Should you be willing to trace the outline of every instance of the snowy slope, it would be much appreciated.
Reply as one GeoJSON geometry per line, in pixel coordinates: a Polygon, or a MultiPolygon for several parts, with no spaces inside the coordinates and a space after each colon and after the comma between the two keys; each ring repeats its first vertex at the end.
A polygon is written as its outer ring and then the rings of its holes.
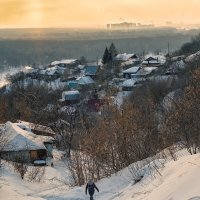
{"type": "MultiPolygon", "coordinates": [[[[95,200],[146,200],[200,200],[200,154],[195,155],[186,155],[182,157],[177,161],[170,161],[164,164],[162,162],[155,161],[159,163],[160,170],[159,168],[160,175],[157,173],[150,173],[147,167],[142,167],[139,171],[140,174],[144,175],[143,179],[138,183],[134,183],[133,179],[133,175],[128,168],[126,168],[120,172],[102,180],[96,183],[100,191],[99,193],[95,192],[95,200]]],[[[41,183],[35,183],[23,181],[12,171],[6,171],[0,179],[0,199],[8,200],[17,199],[36,200],[46,199],[49,200],[83,200],[90,198],[84,194],[84,187],[76,187],[72,189],[64,184],[58,184],[56,185],[49,180],[46,180],[41,183]]],[[[53,176],[62,172],[62,168],[59,162],[55,165],[55,169],[49,169],[49,174],[53,174],[53,176]]]]}

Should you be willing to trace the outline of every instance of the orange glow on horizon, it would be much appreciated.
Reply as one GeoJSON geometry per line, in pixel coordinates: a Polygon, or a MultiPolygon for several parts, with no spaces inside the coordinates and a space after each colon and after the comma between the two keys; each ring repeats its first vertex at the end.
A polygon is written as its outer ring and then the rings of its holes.
{"type": "Polygon", "coordinates": [[[31,27],[93,27],[104,26],[108,23],[116,23],[125,21],[132,22],[138,22],[147,24],[152,23],[159,25],[164,25],[168,20],[174,24],[200,24],[200,0],[148,0],[75,0],[0,0],[0,28],[31,27]]]}

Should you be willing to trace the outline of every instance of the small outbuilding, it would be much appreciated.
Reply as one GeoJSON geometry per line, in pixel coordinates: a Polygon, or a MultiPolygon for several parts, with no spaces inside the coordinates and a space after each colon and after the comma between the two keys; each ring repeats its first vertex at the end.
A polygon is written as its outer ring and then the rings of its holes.
{"type": "Polygon", "coordinates": [[[155,58],[150,56],[151,57],[149,57],[142,62],[142,65],[145,66],[153,67],[161,65],[161,63],[159,59],[157,58],[159,57],[155,58]]]}
{"type": "Polygon", "coordinates": [[[98,71],[99,73],[100,66],[96,64],[88,64],[90,65],[86,65],[84,71],[85,76],[90,76],[92,78],[96,78],[97,76],[98,71]]]}
{"type": "Polygon", "coordinates": [[[76,104],[80,102],[80,92],[77,90],[74,90],[70,91],[64,91],[62,94],[62,99],[60,99],[60,103],[61,102],[63,106],[66,105],[71,105],[76,104]]]}
{"type": "Polygon", "coordinates": [[[131,75],[135,74],[139,71],[141,67],[140,66],[137,66],[129,68],[128,69],[123,71],[123,78],[130,79],[131,79],[131,75]]]}
{"type": "Polygon", "coordinates": [[[6,139],[5,141],[6,143],[0,153],[0,157],[6,160],[11,161],[17,162],[32,163],[39,160],[43,161],[45,164],[47,157],[52,157],[53,142],[54,138],[47,136],[41,136],[34,134],[27,126],[25,130],[25,128],[21,126],[17,123],[13,123],[8,121],[4,126],[4,130],[6,139]]]}

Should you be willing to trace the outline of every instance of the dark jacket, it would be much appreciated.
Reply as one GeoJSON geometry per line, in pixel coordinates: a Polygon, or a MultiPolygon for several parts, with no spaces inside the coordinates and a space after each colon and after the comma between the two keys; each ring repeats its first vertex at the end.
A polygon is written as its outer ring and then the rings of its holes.
{"type": "Polygon", "coordinates": [[[89,181],[86,186],[85,193],[86,191],[86,196],[87,194],[87,190],[88,192],[92,197],[93,193],[94,195],[95,189],[99,192],[99,190],[95,184],[94,182],[90,181],[89,181]]]}

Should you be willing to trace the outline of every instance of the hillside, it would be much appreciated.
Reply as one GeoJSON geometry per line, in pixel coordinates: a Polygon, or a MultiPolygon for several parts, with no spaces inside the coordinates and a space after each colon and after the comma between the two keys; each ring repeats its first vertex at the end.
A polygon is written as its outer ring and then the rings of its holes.
{"type": "MultiPolygon", "coordinates": [[[[178,152],[181,157],[178,161],[170,160],[163,165],[163,160],[157,160],[156,162],[159,167],[159,174],[154,171],[148,171],[149,167],[145,166],[137,171],[145,177],[139,182],[134,184],[133,175],[130,171],[131,166],[115,174],[108,178],[103,179],[97,183],[100,192],[95,194],[95,200],[132,200],[130,199],[139,200],[167,200],[171,199],[180,200],[200,200],[200,189],[199,191],[200,179],[196,178],[200,176],[200,155],[188,155],[185,151],[178,152]]],[[[18,175],[7,166],[3,169],[7,172],[0,178],[0,197],[5,200],[21,199],[32,200],[83,200],[89,198],[85,196],[84,187],[77,187],[70,189],[63,183],[56,187],[52,184],[51,180],[44,180],[40,183],[34,183],[21,181],[18,175]]],[[[55,165],[55,169],[48,169],[48,171],[54,174],[62,171],[62,169],[55,165]]],[[[136,162],[132,167],[136,165],[136,162]]],[[[151,164],[152,167],[155,164],[151,164]]]]}
{"type": "Polygon", "coordinates": [[[199,122],[200,104],[200,84],[199,51],[183,55],[175,53],[171,55],[159,54],[148,54],[143,57],[127,53],[123,54],[117,53],[115,45],[111,44],[109,50],[106,48],[100,65],[92,63],[87,65],[82,65],[78,59],[66,59],[52,62],[47,66],[42,66],[37,69],[26,67],[20,72],[10,76],[5,76],[10,83],[3,88],[0,97],[0,148],[0,155],[3,160],[0,169],[0,199],[11,200],[15,199],[40,200],[80,200],[89,199],[85,195],[85,185],[89,179],[94,179],[100,191],[95,193],[95,200],[181,200],[200,200],[199,179],[200,174],[199,170],[200,164],[199,146],[200,142],[199,132],[200,126],[199,122]],[[46,136],[53,137],[47,140],[46,136]],[[44,167],[35,167],[42,164],[44,167]]]}

